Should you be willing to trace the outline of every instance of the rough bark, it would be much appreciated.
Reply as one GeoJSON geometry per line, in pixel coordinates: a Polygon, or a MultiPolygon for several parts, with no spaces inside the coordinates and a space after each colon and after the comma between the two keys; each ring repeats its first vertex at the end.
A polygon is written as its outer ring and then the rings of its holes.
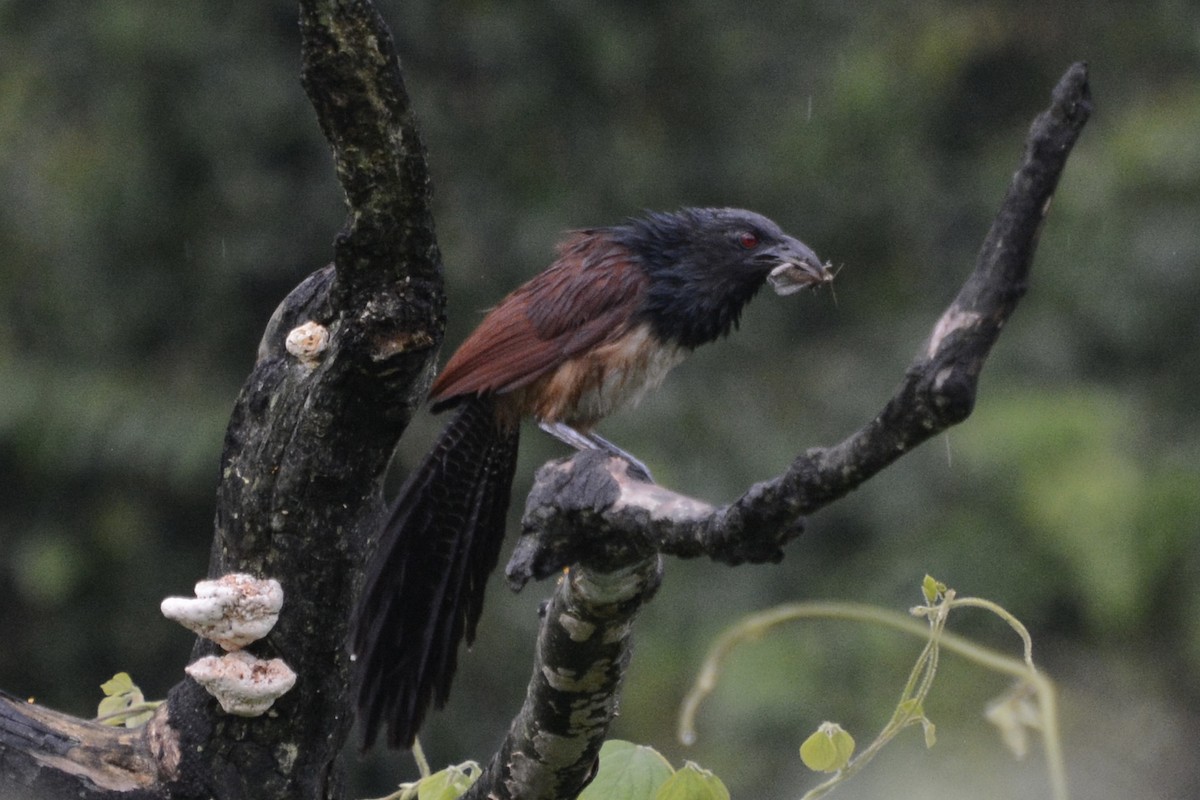
{"type": "Polygon", "coordinates": [[[595,773],[600,746],[619,704],[619,692],[631,655],[632,621],[638,610],[652,597],[661,580],[661,559],[654,555],[622,568],[598,571],[577,564],[562,576],[544,609],[533,669],[524,704],[511,725],[507,737],[474,786],[464,795],[468,800],[485,797],[530,800],[551,800],[574,797],[595,773]]]}
{"type": "MultiPolygon", "coordinates": [[[[443,301],[440,260],[434,235],[424,155],[388,30],[369,0],[300,0],[304,84],[329,142],[348,206],[349,220],[335,242],[333,264],[309,276],[282,304],[268,325],[253,369],[238,399],[224,440],[209,576],[238,572],[279,579],[286,594],[279,621],[269,636],[247,648],[262,658],[281,658],[300,675],[296,685],[266,715],[250,718],[229,716],[190,678],[176,685],[150,725],[129,732],[83,723],[5,698],[0,701],[0,797],[341,798],[340,752],[351,727],[350,664],[345,643],[369,534],[380,511],[380,483],[392,450],[424,394],[443,333],[443,301]],[[326,328],[326,349],[301,360],[284,347],[288,331],[310,320],[326,328]]],[[[217,646],[199,639],[193,657],[214,653],[217,646]]]]}
{"type": "Polygon", "coordinates": [[[79,719],[0,693],[0,800],[29,800],[33,798],[81,797],[108,800],[153,800],[162,796],[159,778],[161,767],[170,763],[172,754],[162,751],[164,731],[158,716],[146,726],[132,730],[109,727],[79,719]]]}

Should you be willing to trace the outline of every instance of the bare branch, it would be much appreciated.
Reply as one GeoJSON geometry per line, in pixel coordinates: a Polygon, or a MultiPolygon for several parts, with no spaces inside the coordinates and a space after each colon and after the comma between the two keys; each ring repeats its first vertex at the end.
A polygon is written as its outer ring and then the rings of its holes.
{"type": "Polygon", "coordinates": [[[158,783],[161,771],[165,779],[178,763],[178,754],[162,724],[164,715],[157,715],[145,726],[135,729],[107,726],[79,719],[0,693],[0,748],[5,775],[0,781],[0,800],[23,800],[27,798],[79,797],[148,800],[162,796],[158,783]]]}
{"type": "Polygon", "coordinates": [[[440,260],[435,239],[430,199],[430,185],[423,142],[409,100],[390,32],[370,0],[300,0],[303,69],[302,82],[317,113],[319,124],[333,151],[336,170],[350,209],[348,228],[337,242],[339,280],[363,279],[375,283],[405,279],[436,284],[440,292],[440,260]],[[389,263],[377,259],[385,252],[393,257],[389,263]]]}
{"type": "MultiPolygon", "coordinates": [[[[777,561],[783,557],[783,546],[802,532],[803,516],[838,500],[921,443],[969,417],[974,405],[978,378],[988,354],[1025,291],[1039,233],[1065,162],[1092,109],[1085,64],[1075,64],[1064,74],[1053,93],[1051,106],[1034,121],[1026,142],[1025,154],[978,256],[975,268],[909,367],[898,389],[876,418],[836,446],[808,450],[782,475],[754,486],[733,504],[714,510],[703,503],[635,480],[618,460],[586,452],[540,469],[524,515],[525,533],[508,567],[509,581],[517,587],[575,563],[602,573],[633,569],[662,553],[685,557],[704,555],[726,563],[777,561]]],[[[511,797],[504,781],[512,779],[522,745],[510,736],[471,797],[511,797]]],[[[573,746],[582,754],[595,754],[607,728],[600,724],[573,746]]],[[[520,761],[522,782],[540,786],[541,775],[528,773],[528,760],[520,761]]],[[[543,643],[553,640],[545,631],[556,623],[548,617],[543,623],[543,643]]],[[[523,728],[536,727],[537,721],[523,721],[523,728]]],[[[582,783],[562,795],[581,790],[582,783]]]]}

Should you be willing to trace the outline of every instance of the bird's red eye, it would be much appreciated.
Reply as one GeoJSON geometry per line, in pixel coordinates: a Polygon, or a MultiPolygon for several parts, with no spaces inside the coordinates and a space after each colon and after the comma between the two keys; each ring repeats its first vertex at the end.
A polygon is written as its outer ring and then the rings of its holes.
{"type": "Polygon", "coordinates": [[[739,234],[738,242],[741,247],[748,250],[757,247],[759,243],[759,237],[752,232],[748,231],[745,231],[739,234]]]}

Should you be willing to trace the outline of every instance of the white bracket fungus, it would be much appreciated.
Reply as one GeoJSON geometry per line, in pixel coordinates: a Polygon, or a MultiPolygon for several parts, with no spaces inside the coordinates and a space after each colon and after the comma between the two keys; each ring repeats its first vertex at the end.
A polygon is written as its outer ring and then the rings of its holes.
{"type": "Polygon", "coordinates": [[[178,622],[199,635],[215,642],[227,651],[235,651],[265,636],[276,623],[283,600],[283,589],[275,579],[257,579],[249,575],[233,573],[216,580],[202,581],[195,585],[196,598],[170,597],[162,601],[161,610],[166,617],[178,622]]]}
{"type": "Polygon", "coordinates": [[[216,698],[226,713],[243,716],[257,716],[269,709],[275,700],[293,687],[297,676],[281,659],[263,660],[241,650],[244,646],[265,636],[277,621],[284,597],[281,585],[275,579],[259,579],[246,574],[233,573],[216,580],[201,581],[195,585],[195,598],[170,597],[161,602],[162,613],[203,637],[212,640],[228,652],[223,657],[207,656],[184,668],[186,672],[216,698]]]}
{"type": "Polygon", "coordinates": [[[244,651],[237,651],[220,656],[206,656],[185,668],[185,672],[205,688],[207,692],[217,699],[223,710],[229,714],[249,717],[261,715],[269,709],[275,700],[293,687],[297,676],[281,659],[261,660],[244,651]]]}

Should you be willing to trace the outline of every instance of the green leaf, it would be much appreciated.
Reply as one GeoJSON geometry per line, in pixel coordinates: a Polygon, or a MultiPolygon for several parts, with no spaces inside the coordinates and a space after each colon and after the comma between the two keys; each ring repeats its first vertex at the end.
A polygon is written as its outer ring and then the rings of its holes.
{"type": "Polygon", "coordinates": [[[652,800],[661,786],[672,777],[673,770],[668,761],[653,748],[619,740],[605,741],[601,749],[599,769],[594,779],[579,796],[578,800],[652,800]]]}
{"type": "Polygon", "coordinates": [[[130,715],[125,718],[123,724],[128,728],[135,728],[146,724],[152,717],[154,713],[151,709],[143,712],[130,715]]]}
{"type": "Polygon", "coordinates": [[[926,573],[923,580],[921,589],[927,605],[932,605],[942,598],[947,590],[947,586],[943,583],[938,581],[926,573]]]}
{"type": "Polygon", "coordinates": [[[848,764],[855,750],[854,738],[838,724],[826,721],[811,735],[807,738],[800,748],[800,755],[803,762],[809,769],[821,772],[837,772],[848,764]]]}
{"type": "Polygon", "coordinates": [[[111,697],[126,694],[136,689],[130,675],[126,672],[119,672],[100,686],[101,690],[107,697],[111,697]]]}
{"type": "MultiPolygon", "coordinates": [[[[120,712],[130,707],[132,703],[128,695],[116,695],[104,698],[98,705],[97,710],[97,718],[103,718],[120,712]]],[[[122,725],[124,720],[102,720],[103,724],[118,725],[122,725]]]]}
{"type": "Polygon", "coordinates": [[[1030,695],[1033,690],[1030,684],[1022,682],[991,703],[986,711],[986,719],[998,728],[1006,745],[1016,758],[1022,758],[1026,755],[1029,743],[1029,730],[1044,730],[1044,724],[1040,708],[1030,695]]]}
{"type": "Polygon", "coordinates": [[[455,800],[466,792],[479,776],[478,766],[471,762],[465,764],[448,767],[421,780],[417,786],[417,797],[421,800],[455,800]]]}
{"type": "Polygon", "coordinates": [[[932,749],[936,743],[936,726],[927,717],[922,717],[922,723],[924,734],[925,742],[927,749],[932,749]]]}
{"type": "Polygon", "coordinates": [[[689,761],[685,763],[684,767],[677,771],[662,785],[654,796],[653,800],[730,800],[730,794],[723,782],[712,773],[689,761]]]}
{"type": "Polygon", "coordinates": [[[832,736],[832,740],[839,760],[842,762],[843,766],[851,760],[855,750],[855,741],[849,732],[839,728],[832,736]]]}
{"type": "Polygon", "coordinates": [[[153,712],[148,711],[129,716],[110,719],[103,719],[145,702],[144,695],[132,680],[128,673],[120,672],[104,683],[100,687],[106,696],[97,706],[97,716],[104,724],[115,726],[136,727],[143,724],[149,720],[153,712]]]}

